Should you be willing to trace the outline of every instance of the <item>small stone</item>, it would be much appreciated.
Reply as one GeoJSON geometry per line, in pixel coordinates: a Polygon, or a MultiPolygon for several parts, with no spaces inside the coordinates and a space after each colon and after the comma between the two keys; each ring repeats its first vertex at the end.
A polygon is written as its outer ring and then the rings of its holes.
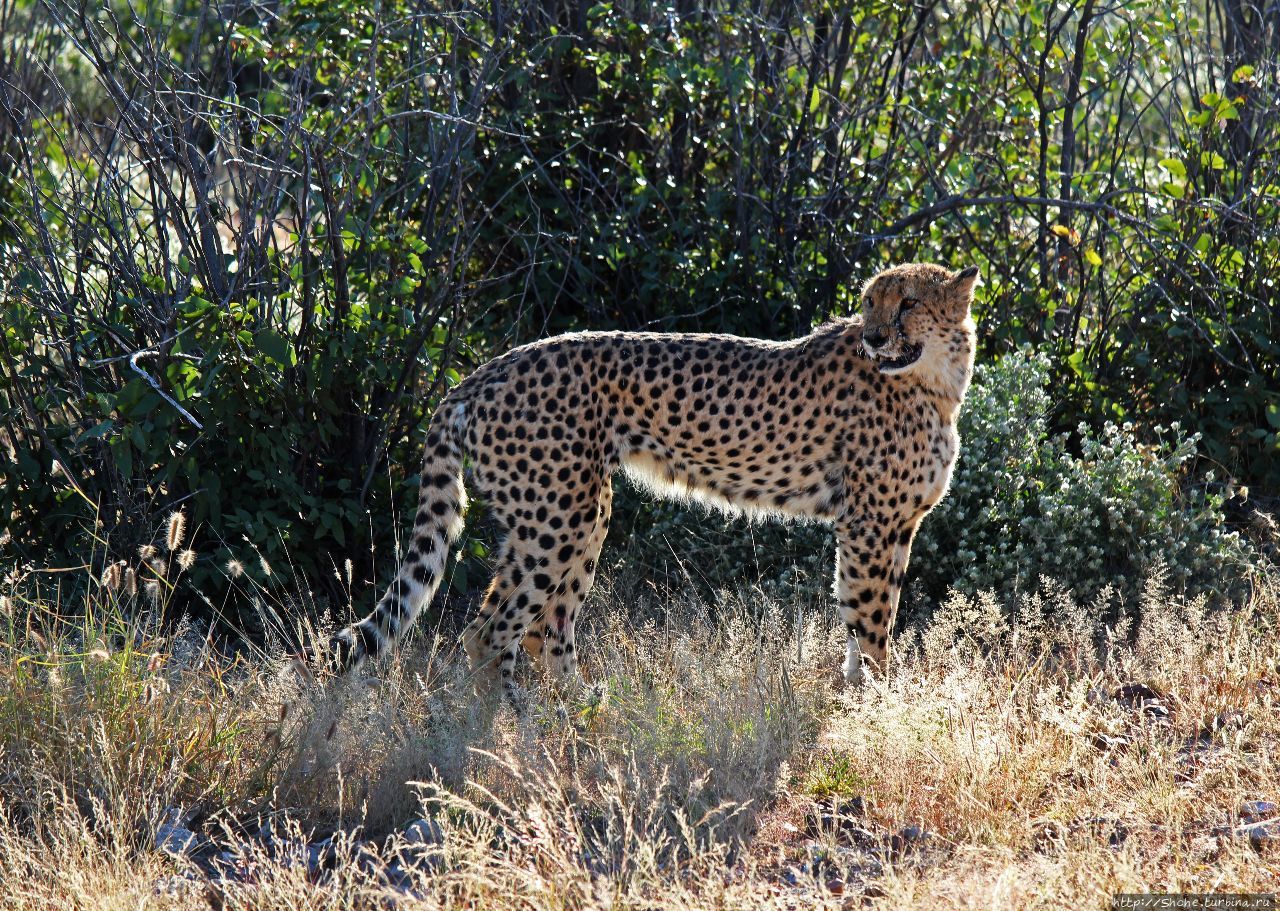
{"type": "Polygon", "coordinates": [[[833,896],[841,896],[844,892],[844,884],[841,879],[833,878],[826,881],[825,886],[826,890],[833,896]]]}
{"type": "Polygon", "coordinates": [[[1280,816],[1280,805],[1266,800],[1250,800],[1243,803],[1239,814],[1242,822],[1248,824],[1257,823],[1280,816]]]}
{"type": "Polygon", "coordinates": [[[435,820],[428,817],[424,817],[413,822],[402,831],[402,838],[409,845],[442,845],[444,841],[444,833],[442,828],[435,820]]]}
{"type": "Polygon", "coordinates": [[[833,835],[843,840],[857,842],[860,835],[866,831],[861,825],[861,821],[857,816],[842,813],[838,814],[823,814],[818,819],[817,833],[833,835]]]}
{"type": "Polygon", "coordinates": [[[183,855],[197,851],[202,846],[200,838],[192,831],[183,827],[166,823],[161,825],[157,830],[155,838],[155,845],[158,850],[175,855],[183,855]]]}
{"type": "Polygon", "coordinates": [[[1088,832],[1096,837],[1107,839],[1109,847],[1118,848],[1125,842],[1129,833],[1128,827],[1118,820],[1102,817],[1089,817],[1074,821],[1070,826],[1070,833],[1088,832]]]}
{"type": "Polygon", "coordinates": [[[883,836],[866,828],[858,826],[846,826],[840,833],[843,843],[850,845],[862,852],[877,852],[883,845],[883,836]]]}
{"type": "Polygon", "coordinates": [[[1118,704],[1131,711],[1139,712],[1149,721],[1157,723],[1169,723],[1170,713],[1164,702],[1164,697],[1149,686],[1141,683],[1128,683],[1117,688],[1112,696],[1118,704]]]}
{"type": "Polygon", "coordinates": [[[1115,750],[1122,750],[1128,746],[1131,742],[1128,737],[1108,734],[1103,732],[1095,732],[1092,736],[1091,741],[1093,746],[1097,749],[1104,752],[1115,750]]]}
{"type": "Polygon", "coordinates": [[[925,847],[932,841],[934,836],[929,832],[918,826],[906,826],[890,837],[889,847],[890,855],[902,855],[919,851],[925,847]]]}

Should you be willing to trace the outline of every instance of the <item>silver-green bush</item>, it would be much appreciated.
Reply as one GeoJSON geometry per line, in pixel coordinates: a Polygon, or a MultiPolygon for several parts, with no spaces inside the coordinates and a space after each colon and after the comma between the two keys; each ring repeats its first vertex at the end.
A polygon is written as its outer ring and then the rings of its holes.
{"type": "Polygon", "coordinates": [[[1185,435],[1177,425],[1153,428],[1158,438],[1152,443],[1139,441],[1131,424],[1106,423],[1098,430],[1081,423],[1074,437],[1052,431],[1049,357],[1023,350],[979,366],[961,417],[962,447],[949,494],[924,522],[913,555],[913,575],[935,595],[951,588],[970,593],[990,589],[1004,595],[1036,589],[1042,574],[1062,579],[1080,596],[1093,596],[1109,584],[1122,593],[1135,592],[1152,569],[1163,565],[1168,583],[1176,588],[1213,589],[1244,578],[1254,557],[1246,541],[1224,525],[1224,491],[1214,488],[1212,474],[1199,486],[1183,486],[1188,462],[1195,455],[1198,435],[1185,435]]]}

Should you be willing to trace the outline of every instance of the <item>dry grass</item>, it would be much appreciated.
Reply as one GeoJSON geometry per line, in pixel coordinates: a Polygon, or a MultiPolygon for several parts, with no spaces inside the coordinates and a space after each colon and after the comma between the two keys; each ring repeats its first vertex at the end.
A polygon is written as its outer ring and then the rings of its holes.
{"type": "Polygon", "coordinates": [[[1279,800],[1280,588],[1265,576],[1256,597],[1223,613],[1164,593],[1155,579],[1129,622],[1109,631],[1052,588],[1008,618],[989,600],[953,600],[922,630],[909,631],[891,675],[853,693],[836,684],[841,644],[827,617],[795,630],[787,606],[729,597],[714,605],[621,605],[620,593],[600,592],[584,639],[585,671],[604,691],[561,704],[531,680],[533,711],[520,721],[502,704],[474,699],[465,666],[444,639],[425,640],[352,682],[314,681],[286,659],[257,654],[227,658],[191,628],[164,640],[103,588],[64,620],[46,603],[10,603],[0,636],[0,879],[10,908],[264,908],[599,908],[882,907],[889,908],[1106,907],[1116,892],[1276,891],[1278,840],[1235,835],[1245,800],[1279,800]],[[193,860],[155,847],[160,821],[175,807],[191,814],[188,826],[214,843],[193,860]],[[440,844],[408,846],[402,827],[423,815],[437,820],[440,844]],[[229,874],[209,884],[196,861],[221,851],[229,874]]]}

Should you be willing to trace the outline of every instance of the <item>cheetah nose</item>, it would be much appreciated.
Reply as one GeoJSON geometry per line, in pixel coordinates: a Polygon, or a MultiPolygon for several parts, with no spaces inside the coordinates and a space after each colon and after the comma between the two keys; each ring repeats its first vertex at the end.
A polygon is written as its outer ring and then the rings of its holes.
{"type": "Polygon", "coordinates": [[[887,334],[883,328],[877,328],[868,331],[865,336],[865,340],[867,344],[874,348],[882,347],[887,341],[887,334]]]}

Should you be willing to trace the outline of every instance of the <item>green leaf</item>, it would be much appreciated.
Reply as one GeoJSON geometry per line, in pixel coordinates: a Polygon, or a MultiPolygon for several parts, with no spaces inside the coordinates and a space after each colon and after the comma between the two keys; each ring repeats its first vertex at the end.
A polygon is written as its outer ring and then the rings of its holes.
{"type": "Polygon", "coordinates": [[[254,337],[254,342],[258,349],[270,359],[283,366],[292,366],[297,363],[296,356],[288,340],[278,332],[270,329],[262,329],[254,337]]]}
{"type": "Polygon", "coordinates": [[[193,318],[198,317],[214,307],[212,302],[196,294],[192,294],[184,300],[180,306],[184,314],[193,318]]]}
{"type": "Polygon", "coordinates": [[[18,465],[21,475],[27,479],[35,481],[41,479],[41,471],[39,463],[25,450],[20,450],[18,454],[18,465]]]}
{"type": "Polygon", "coordinates": [[[128,441],[118,441],[119,445],[112,444],[112,448],[118,469],[124,477],[132,477],[133,465],[133,448],[128,441]]]}
{"type": "MultiPolygon", "coordinates": [[[[160,396],[152,391],[146,391],[139,398],[130,411],[130,417],[135,420],[139,420],[147,416],[161,404],[162,400],[160,396]]],[[[136,425],[130,429],[137,432],[136,425]]],[[[140,442],[139,448],[145,448],[140,442]]]]}
{"type": "Polygon", "coordinates": [[[1159,165],[1174,177],[1181,180],[1185,180],[1186,176],[1186,166],[1181,160],[1174,158],[1164,158],[1159,161],[1159,165]]]}
{"type": "Polygon", "coordinates": [[[109,419],[103,421],[81,434],[76,440],[76,444],[80,444],[87,440],[101,438],[110,432],[114,427],[114,421],[109,419]]]}

